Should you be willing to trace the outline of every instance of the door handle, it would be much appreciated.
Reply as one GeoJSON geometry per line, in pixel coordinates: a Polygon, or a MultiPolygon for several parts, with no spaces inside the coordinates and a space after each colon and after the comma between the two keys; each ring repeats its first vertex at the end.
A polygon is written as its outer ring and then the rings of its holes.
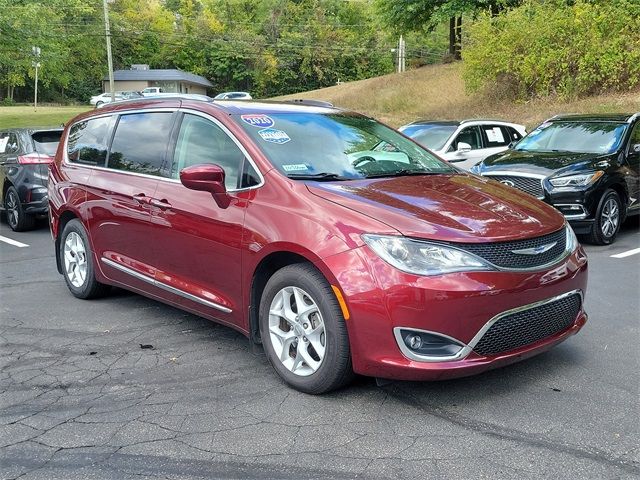
{"type": "Polygon", "coordinates": [[[147,204],[147,205],[151,203],[151,197],[146,196],[143,192],[138,194],[134,194],[132,198],[136,201],[141,204],[147,204]]]}
{"type": "Polygon", "coordinates": [[[166,210],[172,208],[172,205],[165,199],[159,199],[151,198],[149,202],[150,205],[154,206],[163,210],[166,210]]]}

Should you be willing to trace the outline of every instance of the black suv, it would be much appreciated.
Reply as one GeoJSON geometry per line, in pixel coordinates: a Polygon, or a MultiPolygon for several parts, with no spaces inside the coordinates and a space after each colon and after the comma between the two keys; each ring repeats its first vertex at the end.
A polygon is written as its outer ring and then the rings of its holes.
{"type": "Polygon", "coordinates": [[[553,205],[565,215],[577,234],[587,234],[590,242],[602,245],[613,242],[623,221],[627,216],[640,213],[640,113],[633,114],[603,115],[570,115],[556,116],[543,123],[507,151],[489,157],[472,168],[471,172],[493,179],[526,192],[553,205]]]}
{"type": "Polygon", "coordinates": [[[47,184],[49,165],[53,160],[62,132],[61,128],[39,130],[20,128],[0,131],[0,185],[2,189],[2,195],[0,199],[0,206],[6,211],[7,221],[10,227],[15,231],[23,231],[34,227],[36,215],[46,214],[48,210],[47,184]]]}

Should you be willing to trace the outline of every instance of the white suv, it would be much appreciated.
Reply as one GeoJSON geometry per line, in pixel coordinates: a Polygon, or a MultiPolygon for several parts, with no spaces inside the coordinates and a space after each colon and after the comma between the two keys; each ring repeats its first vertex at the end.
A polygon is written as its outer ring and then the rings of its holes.
{"type": "Polygon", "coordinates": [[[419,121],[403,126],[399,130],[439,156],[461,168],[467,170],[490,155],[506,150],[511,143],[519,140],[527,134],[523,125],[494,120],[477,120],[449,121],[419,121]]]}

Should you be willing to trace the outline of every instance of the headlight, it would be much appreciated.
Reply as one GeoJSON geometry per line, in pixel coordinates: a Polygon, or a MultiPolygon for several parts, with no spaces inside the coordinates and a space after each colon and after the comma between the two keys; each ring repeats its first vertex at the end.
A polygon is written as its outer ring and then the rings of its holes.
{"type": "Polygon", "coordinates": [[[569,224],[565,224],[566,232],[566,246],[565,250],[568,252],[572,252],[579,246],[579,242],[572,228],[569,224]]]}
{"type": "Polygon", "coordinates": [[[604,171],[597,171],[592,173],[586,174],[581,174],[564,176],[560,177],[550,178],[549,181],[554,187],[558,188],[562,188],[581,187],[586,186],[594,182],[603,175],[604,171]]]}
{"type": "Polygon", "coordinates": [[[496,270],[482,259],[476,256],[459,249],[440,244],[410,239],[405,237],[375,235],[367,234],[362,236],[363,240],[385,261],[399,270],[416,275],[436,275],[463,271],[496,270]]]}

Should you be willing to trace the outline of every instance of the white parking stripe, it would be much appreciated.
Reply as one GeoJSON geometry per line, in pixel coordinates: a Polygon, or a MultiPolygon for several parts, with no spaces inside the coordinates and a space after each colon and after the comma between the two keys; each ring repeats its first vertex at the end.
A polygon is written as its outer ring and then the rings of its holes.
{"type": "Polygon", "coordinates": [[[613,258],[623,258],[634,255],[640,253],[640,248],[636,248],[628,251],[612,255],[610,256],[613,258]]]}
{"type": "Polygon", "coordinates": [[[0,236],[0,241],[4,242],[6,243],[20,248],[29,247],[29,245],[24,243],[19,242],[3,236],[0,236]]]}

